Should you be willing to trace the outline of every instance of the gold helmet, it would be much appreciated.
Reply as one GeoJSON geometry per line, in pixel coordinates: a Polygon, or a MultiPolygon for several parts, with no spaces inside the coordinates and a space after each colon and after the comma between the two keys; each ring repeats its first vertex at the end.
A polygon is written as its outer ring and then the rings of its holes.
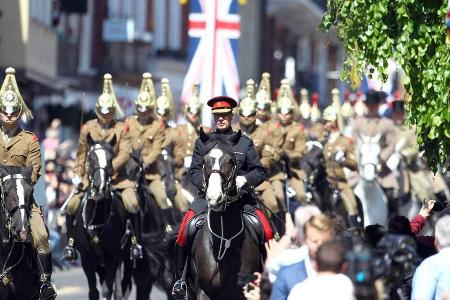
{"type": "MultiPolygon", "coordinates": [[[[27,106],[24,101],[19,91],[15,76],[15,68],[8,67],[5,71],[6,75],[3,83],[0,90],[0,107],[1,111],[7,114],[11,114],[17,111],[19,111],[17,118],[21,116],[23,117],[23,121],[26,122],[32,119],[33,117],[31,110],[27,106]]],[[[11,121],[14,122],[15,120],[11,121]]]]}
{"type": "Polygon", "coordinates": [[[199,84],[197,83],[192,86],[192,94],[188,101],[185,105],[185,112],[189,112],[193,114],[199,114],[201,111],[202,105],[200,101],[199,94],[199,84]]]}
{"type": "Polygon", "coordinates": [[[152,75],[147,72],[142,75],[142,80],[139,94],[135,100],[135,104],[138,111],[141,112],[145,112],[149,110],[153,110],[155,106],[156,96],[154,85],[152,79],[152,75]]]}
{"type": "Polygon", "coordinates": [[[113,87],[112,76],[108,73],[104,75],[103,89],[102,93],[97,100],[96,107],[97,115],[101,114],[104,115],[110,113],[111,111],[115,111],[116,115],[120,118],[124,117],[124,114],[117,100],[113,87]]]}
{"type": "Polygon", "coordinates": [[[255,96],[256,102],[256,106],[258,109],[266,111],[271,109],[272,103],[271,95],[270,80],[270,73],[264,72],[262,75],[260,83],[258,87],[258,90],[255,96]]]}
{"type": "Polygon", "coordinates": [[[161,81],[161,95],[157,98],[156,103],[156,110],[159,115],[168,115],[170,119],[172,119],[174,115],[174,107],[172,94],[169,82],[170,81],[166,78],[162,78],[161,81]]]}
{"type": "Polygon", "coordinates": [[[306,120],[310,118],[311,111],[311,107],[308,101],[308,91],[305,89],[301,89],[300,94],[301,92],[301,103],[299,107],[299,110],[301,115],[304,120],[306,120]]]}
{"type": "Polygon", "coordinates": [[[349,102],[350,101],[346,100],[341,107],[341,113],[343,118],[346,119],[350,118],[351,117],[355,114],[354,110],[352,106],[349,102]]]}
{"type": "Polygon", "coordinates": [[[294,113],[297,111],[297,105],[294,99],[294,98],[290,84],[289,80],[288,79],[284,79],[281,81],[281,85],[279,89],[277,100],[277,111],[283,114],[294,113]]]}
{"type": "Polygon", "coordinates": [[[255,89],[255,84],[253,80],[249,79],[248,81],[247,79],[247,96],[242,99],[239,104],[239,114],[247,117],[251,115],[256,113],[255,89]]]}
{"type": "Polygon", "coordinates": [[[331,104],[324,109],[323,114],[323,118],[325,121],[329,121],[334,122],[337,120],[337,112],[335,107],[331,104]]]}

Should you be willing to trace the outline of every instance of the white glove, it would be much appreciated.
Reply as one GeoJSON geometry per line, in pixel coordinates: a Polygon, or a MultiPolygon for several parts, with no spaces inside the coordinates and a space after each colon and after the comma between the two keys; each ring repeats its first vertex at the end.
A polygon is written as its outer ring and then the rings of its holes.
{"type": "Polygon", "coordinates": [[[78,187],[80,185],[81,181],[82,181],[80,177],[76,176],[72,178],[72,182],[75,187],[78,187]]]}
{"type": "Polygon", "coordinates": [[[237,176],[236,179],[236,183],[237,189],[241,189],[247,182],[246,178],[243,176],[237,176]]]}
{"type": "Polygon", "coordinates": [[[386,164],[391,171],[393,171],[397,170],[399,164],[401,159],[401,154],[397,152],[394,152],[389,158],[386,163],[386,164]]]}
{"type": "Polygon", "coordinates": [[[345,159],[345,155],[344,151],[340,151],[342,150],[338,151],[335,155],[335,160],[338,162],[343,162],[345,159]]]}
{"type": "Polygon", "coordinates": [[[189,169],[192,162],[192,156],[187,156],[185,157],[184,158],[184,167],[187,169],[189,169]]]}

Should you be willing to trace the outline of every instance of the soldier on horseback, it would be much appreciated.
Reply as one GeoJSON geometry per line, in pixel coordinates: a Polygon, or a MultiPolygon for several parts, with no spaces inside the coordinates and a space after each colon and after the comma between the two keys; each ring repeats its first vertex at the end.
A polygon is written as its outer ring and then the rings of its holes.
{"type": "MultiPolygon", "coordinates": [[[[160,183],[160,176],[158,172],[157,163],[164,141],[163,127],[160,121],[155,118],[154,109],[155,111],[156,96],[153,82],[150,73],[144,73],[139,93],[135,101],[136,114],[131,116],[126,119],[126,126],[128,129],[127,135],[130,140],[133,160],[134,166],[142,168],[143,176],[148,183],[150,192],[155,195],[159,193],[158,184],[158,180],[160,183]]],[[[141,233],[141,217],[139,213],[133,214],[133,228],[136,234],[138,240],[141,233]]],[[[131,253],[136,258],[142,258],[142,252],[140,247],[134,248],[140,250],[135,253],[131,253]]],[[[129,176],[135,176],[140,170],[127,170],[131,173],[129,176]]],[[[137,177],[133,180],[139,180],[137,177]]]]}
{"type": "Polygon", "coordinates": [[[277,139],[273,139],[267,126],[258,126],[256,123],[256,102],[254,96],[254,83],[251,79],[247,81],[247,96],[239,102],[239,122],[235,129],[240,129],[242,133],[252,139],[256,150],[259,156],[262,165],[266,170],[270,177],[261,184],[256,187],[255,191],[260,193],[262,201],[266,207],[268,207],[272,213],[278,213],[280,210],[278,203],[283,204],[284,202],[284,198],[276,199],[272,186],[272,184],[282,186],[281,181],[283,177],[281,172],[274,173],[280,158],[280,148],[273,145],[273,141],[277,139]]]}
{"type": "Polygon", "coordinates": [[[354,145],[350,139],[342,135],[339,129],[337,121],[338,117],[338,111],[332,104],[323,111],[323,118],[325,122],[325,129],[329,132],[328,139],[323,148],[323,152],[326,174],[331,186],[339,191],[346,210],[348,215],[348,222],[351,227],[358,227],[358,218],[357,203],[353,191],[347,182],[346,176],[344,171],[344,167],[348,168],[351,170],[356,170],[357,168],[354,145]]]}
{"type": "MultiPolygon", "coordinates": [[[[287,168],[283,171],[288,173],[288,180],[289,184],[295,192],[297,200],[301,203],[306,203],[306,198],[304,184],[305,175],[304,171],[300,169],[300,162],[306,151],[306,135],[303,125],[294,121],[294,116],[297,110],[297,106],[294,99],[289,81],[289,80],[283,78],[279,92],[277,103],[277,107],[279,119],[279,125],[281,129],[283,140],[281,148],[281,159],[287,168]]],[[[282,188],[275,186],[274,187],[277,198],[284,198],[284,193],[282,188]]]]}
{"type": "MultiPolygon", "coordinates": [[[[0,151],[2,163],[7,166],[32,166],[32,172],[31,181],[34,186],[41,174],[41,159],[40,148],[37,136],[32,132],[22,129],[18,123],[21,117],[26,121],[32,120],[32,114],[26,105],[19,91],[15,77],[15,70],[12,68],[6,68],[6,76],[0,91],[0,115],[2,139],[0,141],[1,146],[0,151]]],[[[40,291],[40,299],[47,300],[56,299],[56,293],[51,280],[52,266],[51,251],[48,238],[48,233],[43,218],[43,214],[40,208],[34,203],[32,204],[29,222],[32,240],[32,244],[37,254],[38,270],[40,277],[41,286],[40,291]]]]}
{"type": "MultiPolygon", "coordinates": [[[[127,178],[124,167],[130,156],[130,147],[129,140],[126,135],[128,129],[123,122],[117,121],[116,116],[123,117],[124,115],[118,103],[113,89],[112,78],[111,74],[105,74],[104,78],[103,91],[97,101],[95,110],[97,118],[89,121],[81,127],[74,172],[77,177],[78,184],[75,188],[73,195],[67,200],[66,215],[66,221],[68,244],[64,251],[64,259],[73,260],[77,258],[77,253],[74,247],[74,220],[81,202],[89,186],[89,181],[87,169],[87,157],[89,150],[88,136],[95,141],[102,141],[109,142],[116,139],[114,146],[115,156],[112,162],[113,171],[112,180],[112,188],[121,192],[121,196],[124,206],[130,214],[135,215],[139,210],[139,204],[135,188],[135,184],[127,178]]],[[[131,253],[139,253],[141,247],[136,242],[132,245],[131,253]]]]}
{"type": "MultiPolygon", "coordinates": [[[[190,227],[195,226],[191,224],[191,220],[199,213],[206,209],[206,201],[205,199],[206,187],[203,170],[204,162],[203,157],[210,151],[205,146],[200,139],[197,139],[194,150],[192,159],[192,163],[188,172],[192,182],[199,190],[199,196],[192,204],[186,213],[181,224],[176,243],[175,254],[176,272],[177,278],[182,278],[175,283],[172,294],[178,299],[184,299],[187,293],[187,288],[184,278],[183,271],[190,249],[184,249],[192,242],[186,240],[194,235],[187,236],[190,227]]],[[[248,210],[254,212],[265,230],[266,235],[266,239],[271,238],[272,233],[268,222],[260,210],[255,208],[251,202],[252,197],[248,194],[244,198],[244,194],[249,192],[242,189],[245,187],[251,190],[260,184],[266,179],[267,175],[259,159],[253,144],[252,140],[244,135],[238,135],[239,140],[233,142],[232,147],[236,156],[237,162],[237,168],[236,187],[241,191],[240,196],[240,200],[244,210],[248,210]]],[[[231,121],[233,117],[233,109],[238,105],[234,99],[224,96],[219,96],[209,100],[207,104],[211,107],[214,118],[216,129],[211,135],[230,136],[235,136],[231,126],[231,121]]]]}
{"type": "MultiPolygon", "coordinates": [[[[180,212],[184,214],[188,207],[188,201],[192,202],[196,194],[195,189],[190,182],[186,182],[183,179],[191,165],[192,158],[195,142],[199,135],[201,126],[200,117],[202,109],[202,105],[199,98],[199,84],[194,84],[192,88],[192,95],[188,100],[184,108],[185,117],[187,122],[176,127],[176,139],[174,140],[173,151],[175,163],[175,168],[176,186],[177,190],[176,194],[175,201],[180,212]],[[183,191],[183,189],[188,189],[188,187],[182,184],[192,186],[191,191],[187,190],[183,191]],[[191,193],[186,196],[186,192],[191,193]],[[187,197],[191,198],[188,200],[187,197]]],[[[203,127],[205,132],[210,133],[211,129],[203,127]]]]}

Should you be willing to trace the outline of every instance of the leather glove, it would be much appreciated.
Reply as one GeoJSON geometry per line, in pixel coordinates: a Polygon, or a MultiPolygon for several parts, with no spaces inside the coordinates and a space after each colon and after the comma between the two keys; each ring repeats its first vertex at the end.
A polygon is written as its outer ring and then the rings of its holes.
{"type": "Polygon", "coordinates": [[[236,179],[236,186],[238,190],[242,188],[247,182],[246,178],[243,176],[237,176],[236,179]]]}

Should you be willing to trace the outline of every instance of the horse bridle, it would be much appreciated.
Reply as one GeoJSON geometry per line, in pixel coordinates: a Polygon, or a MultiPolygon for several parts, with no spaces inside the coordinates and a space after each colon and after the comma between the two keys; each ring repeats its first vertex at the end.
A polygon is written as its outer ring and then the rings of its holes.
{"type": "Polygon", "coordinates": [[[12,222],[12,216],[20,209],[24,209],[26,213],[27,219],[28,220],[30,216],[30,209],[24,204],[20,205],[20,204],[16,205],[13,209],[9,210],[5,202],[4,188],[3,185],[5,182],[9,180],[26,179],[22,174],[10,174],[0,178],[0,186],[1,194],[0,207],[6,219],[6,228],[7,226],[9,236],[8,237],[8,241],[10,238],[12,222]]]}
{"type": "MultiPolygon", "coordinates": [[[[232,161],[233,165],[232,170],[229,175],[228,177],[220,170],[211,170],[210,175],[214,173],[216,173],[220,175],[223,181],[227,183],[223,190],[222,194],[224,198],[223,203],[227,206],[234,202],[239,198],[238,195],[234,196],[231,196],[230,193],[235,183],[232,179],[236,177],[237,167],[237,163],[236,159],[232,155],[232,161]]],[[[205,190],[206,190],[207,184],[206,185],[205,170],[204,166],[203,164],[203,169],[202,171],[205,190]]]]}
{"type": "MultiPolygon", "coordinates": [[[[106,170],[107,172],[107,167],[97,167],[93,169],[92,168],[92,172],[93,173],[89,172],[89,176],[90,187],[94,186],[93,185],[94,180],[93,175],[97,172],[101,170],[103,170],[107,175],[106,170]]],[[[107,149],[101,145],[99,144],[94,144],[90,149],[88,153],[88,157],[96,150],[102,150],[107,151],[107,149]]],[[[110,187],[111,180],[111,176],[108,176],[107,181],[105,184],[105,186],[110,187]]]]}

